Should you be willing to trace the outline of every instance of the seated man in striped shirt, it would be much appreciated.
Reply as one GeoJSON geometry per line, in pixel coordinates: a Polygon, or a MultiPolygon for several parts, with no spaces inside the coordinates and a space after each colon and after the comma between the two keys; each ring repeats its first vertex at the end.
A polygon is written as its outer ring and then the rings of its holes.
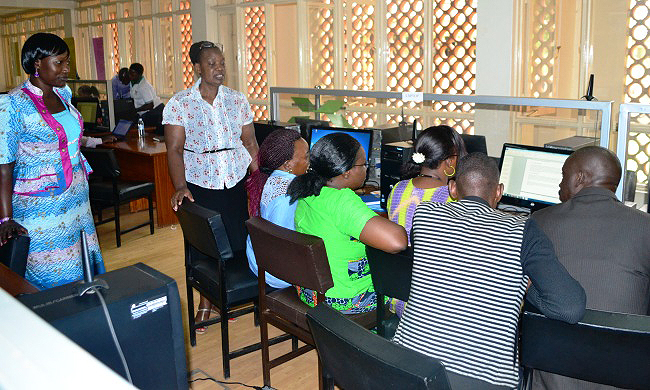
{"type": "Polygon", "coordinates": [[[519,370],[517,347],[517,324],[524,296],[528,287],[527,298],[548,317],[572,323],[579,321],[584,314],[586,300],[584,290],[557,260],[551,243],[534,221],[495,210],[503,191],[496,164],[484,154],[473,153],[462,158],[458,163],[456,179],[449,184],[451,195],[459,202],[445,203],[422,203],[417,207],[413,221],[413,233],[414,261],[410,297],[394,339],[397,343],[441,360],[445,365],[452,388],[469,389],[511,389],[518,386],[519,370]]]}

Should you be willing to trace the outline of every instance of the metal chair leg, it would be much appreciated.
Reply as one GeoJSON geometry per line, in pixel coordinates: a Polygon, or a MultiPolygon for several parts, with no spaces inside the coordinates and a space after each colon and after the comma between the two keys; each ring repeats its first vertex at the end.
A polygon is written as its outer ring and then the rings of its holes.
{"type": "Polygon", "coordinates": [[[191,280],[186,277],[187,293],[188,320],[189,320],[190,343],[192,347],[196,346],[196,335],[194,315],[194,309],[193,290],[191,286],[191,280]]]}
{"type": "Polygon", "coordinates": [[[254,317],[254,326],[257,327],[259,326],[259,306],[257,301],[255,301],[254,304],[254,309],[253,313],[254,317]]]}
{"type": "Polygon", "coordinates": [[[292,350],[295,351],[298,349],[298,338],[296,336],[292,335],[291,340],[292,338],[292,350]]]}
{"type": "Polygon", "coordinates": [[[150,230],[150,234],[153,235],[154,233],[154,219],[153,206],[152,195],[151,192],[148,196],[149,208],[149,212],[150,230]]]}
{"type": "Polygon", "coordinates": [[[116,246],[119,247],[121,246],[121,238],[120,219],[119,206],[120,206],[119,202],[116,201],[114,204],[114,211],[115,217],[114,215],[115,220],[116,236],[116,246]]]}
{"type": "Polygon", "coordinates": [[[230,376],[230,369],[229,342],[228,327],[229,311],[226,307],[221,310],[221,326],[222,348],[223,370],[224,374],[224,378],[228,379],[230,376]]]}
{"type": "Polygon", "coordinates": [[[268,326],[263,314],[261,314],[259,326],[260,326],[261,345],[262,357],[263,381],[265,386],[271,387],[270,372],[269,342],[268,337],[268,326]]]}
{"type": "Polygon", "coordinates": [[[319,387],[320,390],[334,390],[334,382],[332,378],[328,375],[327,374],[323,367],[319,357],[318,362],[319,387]]]}

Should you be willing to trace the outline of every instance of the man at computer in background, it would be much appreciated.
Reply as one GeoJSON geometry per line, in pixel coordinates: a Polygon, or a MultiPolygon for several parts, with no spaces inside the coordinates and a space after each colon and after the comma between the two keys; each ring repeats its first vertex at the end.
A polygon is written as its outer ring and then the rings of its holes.
{"type": "Polygon", "coordinates": [[[473,153],[459,159],[455,181],[450,182],[449,187],[452,197],[460,201],[447,203],[425,202],[417,207],[413,221],[412,239],[414,251],[414,260],[410,296],[394,338],[397,343],[441,360],[445,365],[452,389],[514,389],[519,382],[519,370],[517,344],[517,324],[526,291],[528,300],[541,310],[548,317],[572,323],[579,322],[585,311],[585,292],[557,260],[550,242],[534,221],[495,210],[503,191],[503,185],[499,183],[499,171],[496,163],[485,154],[473,153]]]}
{"type": "Polygon", "coordinates": [[[144,76],[144,67],[139,63],[132,63],[129,68],[129,76],[131,81],[130,88],[130,92],[131,96],[134,100],[134,104],[139,116],[142,118],[145,126],[156,126],[156,134],[164,134],[162,123],[162,114],[164,106],[157,95],[153,86],[148,82],[144,76]]]}
{"type": "Polygon", "coordinates": [[[130,85],[129,68],[121,68],[116,76],[113,77],[111,81],[113,95],[113,99],[127,99],[131,98],[130,91],[130,85]]]}
{"type": "MultiPolygon", "coordinates": [[[[646,213],[624,205],[614,195],[622,173],[621,165],[615,154],[603,147],[589,146],[575,151],[564,163],[559,193],[560,199],[563,203],[535,212],[532,217],[553,243],[558,258],[572,276],[578,280],[585,289],[587,300],[587,308],[608,311],[646,315],[650,313],[650,216],[646,213]]],[[[537,371],[534,375],[534,389],[582,389],[613,388],[537,371]]]]}

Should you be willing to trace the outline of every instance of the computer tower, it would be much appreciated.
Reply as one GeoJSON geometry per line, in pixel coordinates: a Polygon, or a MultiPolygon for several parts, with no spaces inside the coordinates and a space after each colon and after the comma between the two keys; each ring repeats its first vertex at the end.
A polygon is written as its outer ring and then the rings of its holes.
{"type": "Polygon", "coordinates": [[[380,206],[385,209],[387,208],[387,200],[394,185],[401,180],[401,173],[403,164],[409,160],[413,152],[413,146],[411,141],[405,142],[395,142],[382,145],[381,152],[381,173],[380,196],[380,206]]]}
{"type": "MultiPolygon", "coordinates": [[[[102,291],[118,339],[127,362],[134,385],[141,389],[188,389],[184,336],[179,295],[176,282],[171,278],[142,263],[99,275],[95,279],[104,279],[110,288],[102,291]]],[[[78,298],[73,292],[77,282],[18,297],[20,301],[58,330],[117,373],[127,378],[115,345],[99,299],[95,294],[86,294],[78,298]]]]}
{"type": "Polygon", "coordinates": [[[413,123],[401,122],[397,124],[392,123],[388,124],[380,125],[369,129],[373,130],[373,141],[372,150],[370,154],[369,163],[367,184],[375,184],[380,185],[381,179],[381,151],[384,144],[411,140],[413,136],[413,123]]]}

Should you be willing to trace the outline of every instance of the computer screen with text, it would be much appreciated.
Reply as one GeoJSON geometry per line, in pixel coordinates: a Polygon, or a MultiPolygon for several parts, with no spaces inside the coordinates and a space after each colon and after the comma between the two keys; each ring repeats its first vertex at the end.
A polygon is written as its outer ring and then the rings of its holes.
{"type": "Polygon", "coordinates": [[[503,204],[507,204],[534,209],[540,208],[549,205],[560,203],[558,192],[560,183],[562,179],[562,167],[571,151],[522,145],[504,144],[500,166],[500,182],[504,184],[503,204]]]}

